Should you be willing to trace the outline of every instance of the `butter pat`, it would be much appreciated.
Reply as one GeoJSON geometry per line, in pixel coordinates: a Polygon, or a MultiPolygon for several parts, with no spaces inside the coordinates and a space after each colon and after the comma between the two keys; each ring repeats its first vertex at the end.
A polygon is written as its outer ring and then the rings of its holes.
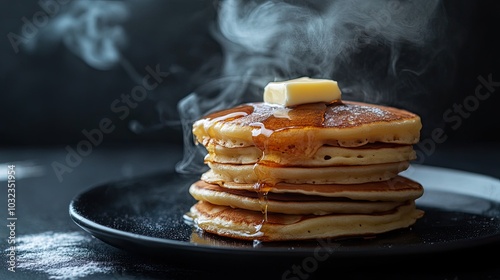
{"type": "Polygon", "coordinates": [[[336,81],[325,79],[314,79],[306,77],[280,82],[270,82],[264,89],[264,102],[272,104],[276,104],[284,106],[293,106],[303,104],[320,102],[329,103],[341,99],[341,92],[336,81]]]}

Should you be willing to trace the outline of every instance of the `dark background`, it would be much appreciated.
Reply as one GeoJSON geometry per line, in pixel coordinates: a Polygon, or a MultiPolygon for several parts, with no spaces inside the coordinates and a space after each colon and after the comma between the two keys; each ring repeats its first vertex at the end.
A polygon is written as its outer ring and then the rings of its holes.
{"type": "MultiPolygon", "coordinates": [[[[182,143],[182,134],[176,105],[179,100],[218,75],[223,57],[222,49],[211,32],[217,18],[218,1],[154,1],[124,1],[131,11],[126,19],[121,22],[127,40],[120,46],[120,52],[139,78],[149,73],[144,68],[158,65],[161,70],[170,73],[160,84],[123,119],[111,109],[111,104],[123,94],[129,94],[137,83],[122,64],[117,63],[105,69],[98,69],[91,66],[58,39],[48,43],[41,38],[50,37],[42,28],[34,34],[39,43],[33,50],[29,50],[21,44],[17,53],[9,40],[8,34],[22,34],[23,18],[32,21],[35,14],[43,9],[37,1],[1,1],[0,9],[0,145],[5,146],[74,145],[86,137],[81,131],[96,129],[103,118],[109,118],[116,127],[114,131],[104,135],[102,143],[112,145],[119,144],[182,143]]],[[[432,138],[436,128],[443,128],[448,141],[455,140],[470,144],[485,141],[497,141],[496,132],[500,128],[498,86],[493,87],[488,98],[478,102],[474,97],[475,90],[480,83],[478,76],[500,82],[499,64],[498,19],[499,5],[496,1],[444,1],[450,24],[448,34],[454,45],[450,51],[457,59],[448,69],[435,71],[448,71],[447,75],[437,75],[432,70],[420,77],[428,93],[403,103],[393,102],[389,104],[408,108],[421,115],[424,125],[422,139],[432,138]],[[442,116],[447,110],[454,109],[458,105],[474,109],[464,115],[450,114],[455,119],[446,121],[442,116]]],[[[341,81],[345,76],[339,75],[341,81]]]]}
{"type": "MultiPolygon", "coordinates": [[[[16,54],[7,36],[9,31],[22,36],[23,17],[32,21],[34,13],[43,10],[37,1],[1,1],[0,6],[0,25],[2,37],[0,41],[0,93],[2,97],[0,115],[0,145],[74,145],[85,138],[81,131],[96,129],[103,118],[109,118],[116,127],[113,132],[104,135],[103,144],[128,143],[170,142],[179,143],[182,139],[176,103],[196,87],[192,82],[192,74],[215,53],[220,50],[208,33],[208,27],[214,19],[214,8],[210,1],[142,1],[123,1],[129,4],[132,11],[122,25],[126,32],[127,42],[120,49],[124,58],[141,78],[148,74],[146,66],[155,69],[158,64],[161,71],[170,73],[154,90],[149,91],[147,99],[137,103],[137,108],[129,107],[129,114],[113,112],[111,108],[114,100],[120,100],[120,106],[125,106],[121,99],[122,94],[129,95],[137,83],[119,62],[106,69],[96,69],[72,52],[61,42],[50,43],[40,42],[36,50],[28,50],[21,44],[16,54]],[[147,129],[143,132],[135,132],[130,128],[135,120],[147,129]],[[163,126],[164,121],[175,121],[172,125],[163,126]]],[[[37,30],[36,36],[48,35],[37,30]]]]}
{"type": "MultiPolygon", "coordinates": [[[[227,265],[204,260],[205,265],[214,266],[208,271],[193,265],[191,258],[187,268],[179,267],[169,260],[158,260],[117,249],[89,236],[73,223],[68,214],[68,205],[77,194],[96,186],[108,183],[172,171],[181,159],[183,138],[177,105],[180,100],[224,74],[222,69],[228,49],[221,46],[220,38],[214,36],[219,1],[193,0],[162,0],[84,1],[46,0],[0,1],[0,163],[16,163],[18,225],[17,236],[30,246],[19,247],[19,256],[25,260],[16,274],[0,269],[0,279],[5,274],[11,279],[43,279],[90,265],[86,279],[115,279],[121,276],[130,279],[192,279],[209,276],[223,276],[252,277],[261,271],[247,265],[236,275],[227,272],[227,265]],[[118,47],[123,60],[99,67],[91,64],[67,46],[78,35],[93,27],[84,22],[60,36],[61,30],[44,28],[34,31],[30,43],[21,44],[17,53],[11,43],[12,34],[22,34],[23,26],[43,9],[39,3],[62,3],[58,15],[72,14],[77,19],[82,19],[90,10],[98,13],[114,3],[127,9],[128,15],[125,20],[120,9],[105,13],[95,23],[97,27],[121,26],[124,36],[118,47]],[[113,112],[111,106],[124,95],[129,95],[147,73],[146,67],[157,67],[170,74],[121,120],[122,112],[113,112]],[[76,157],[79,143],[89,141],[82,131],[96,131],[103,120],[107,120],[116,127],[111,133],[103,133],[102,141],[91,156],[76,157]],[[80,242],[59,242],[60,233],[80,237],[80,242]],[[69,12],[64,8],[75,7],[74,2],[84,6],[69,12]]],[[[403,48],[402,59],[408,63],[421,58],[424,64],[435,65],[408,79],[404,76],[388,77],[384,61],[388,45],[371,44],[361,52],[344,60],[333,78],[346,87],[367,76],[375,76],[372,85],[394,89],[394,83],[401,87],[391,99],[392,91],[384,91],[386,98],[375,100],[371,94],[350,96],[409,109],[419,114],[423,120],[422,140],[417,149],[421,163],[479,173],[500,179],[498,132],[500,127],[498,85],[490,86],[489,97],[479,101],[475,95],[476,88],[482,85],[478,77],[500,83],[499,27],[499,1],[445,0],[443,4],[445,13],[439,18],[447,20],[447,27],[438,39],[445,43],[442,49],[403,48]],[[418,54],[435,52],[441,55],[419,57],[418,54]],[[461,106],[467,108],[462,115],[453,111],[461,106]]],[[[402,258],[389,270],[370,259],[354,266],[322,265],[323,275],[348,275],[352,279],[366,279],[365,270],[378,279],[398,279],[411,277],[417,279],[497,279],[499,273],[495,258],[482,251],[498,252],[498,244],[488,243],[471,252],[452,251],[444,256],[433,252],[410,259],[402,258]]],[[[457,193],[475,193],[475,184],[466,189],[466,184],[487,178],[471,176],[473,180],[457,185],[457,193]]],[[[287,1],[301,6],[310,2],[320,9],[326,0],[287,1]]],[[[4,222],[7,215],[7,196],[0,200],[4,222]]],[[[264,67],[260,73],[268,80],[275,78],[264,67]]],[[[9,233],[5,227],[0,232],[0,239],[6,239],[9,233]]],[[[105,41],[113,34],[98,34],[97,39],[105,41]]],[[[248,52],[247,57],[261,57],[267,54],[248,52]]],[[[246,70],[246,64],[237,67],[236,75],[246,70]]],[[[452,223],[441,225],[447,230],[454,230],[452,223]]],[[[6,182],[6,173],[0,173],[0,181],[6,182]]],[[[292,76],[304,75],[310,73],[297,71],[292,76]]],[[[5,253],[0,258],[6,269],[5,253]]],[[[476,206],[467,204],[464,212],[476,206]]],[[[55,15],[47,25],[61,17],[55,15]]],[[[489,186],[480,185],[479,192],[489,186]]],[[[468,225],[471,220],[459,220],[468,225]]]]}

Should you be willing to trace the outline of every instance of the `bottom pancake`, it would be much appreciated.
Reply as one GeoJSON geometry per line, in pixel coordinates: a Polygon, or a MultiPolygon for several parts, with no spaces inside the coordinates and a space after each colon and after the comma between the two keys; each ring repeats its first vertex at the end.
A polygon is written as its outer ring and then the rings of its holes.
{"type": "Polygon", "coordinates": [[[414,201],[410,201],[389,211],[367,214],[335,214],[318,216],[314,215],[297,215],[272,213],[268,212],[265,216],[262,212],[216,205],[204,201],[200,201],[191,207],[189,215],[194,219],[196,225],[204,231],[227,237],[245,240],[273,241],[302,240],[321,238],[332,238],[366,236],[371,236],[382,233],[411,226],[425,213],[421,210],[416,208],[414,201]]]}

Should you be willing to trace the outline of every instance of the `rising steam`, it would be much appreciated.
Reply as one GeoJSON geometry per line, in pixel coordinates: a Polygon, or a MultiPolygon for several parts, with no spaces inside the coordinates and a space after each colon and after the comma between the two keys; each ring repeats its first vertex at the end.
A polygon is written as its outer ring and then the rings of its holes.
{"type": "Polygon", "coordinates": [[[92,67],[102,70],[106,70],[117,64],[121,60],[120,48],[124,46],[126,42],[126,37],[124,29],[121,25],[129,16],[129,12],[124,2],[118,1],[107,1],[100,0],[91,2],[83,1],[72,1],[65,5],[60,7],[61,11],[57,14],[52,19],[47,25],[43,27],[38,36],[34,36],[25,42],[25,48],[29,51],[42,50],[54,47],[57,43],[62,42],[70,50],[92,67]]]}
{"type": "Polygon", "coordinates": [[[385,103],[410,99],[424,90],[417,79],[430,67],[436,56],[442,55],[443,44],[439,40],[446,25],[442,3],[434,0],[412,1],[380,0],[293,1],[255,1],[229,0],[220,2],[217,27],[213,34],[224,48],[224,62],[222,66],[222,77],[214,95],[214,89],[195,91],[179,103],[185,134],[185,158],[177,167],[178,172],[190,173],[196,169],[199,173],[201,163],[199,149],[193,147],[190,131],[192,121],[211,111],[232,106],[245,100],[261,100],[263,88],[270,81],[283,80],[305,76],[338,80],[346,99],[356,99],[368,102],[385,103]]]}

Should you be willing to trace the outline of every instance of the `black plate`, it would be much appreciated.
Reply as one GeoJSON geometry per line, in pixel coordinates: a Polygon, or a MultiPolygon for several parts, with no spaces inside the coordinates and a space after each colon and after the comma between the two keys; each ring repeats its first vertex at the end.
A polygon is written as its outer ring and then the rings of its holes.
{"type": "Polygon", "coordinates": [[[99,185],[92,188],[76,196],[69,206],[70,216],[77,225],[101,240],[111,245],[128,251],[150,254],[169,255],[177,258],[199,256],[203,257],[224,256],[229,260],[236,256],[253,259],[278,256],[282,258],[291,257],[324,256],[344,258],[349,257],[398,256],[412,254],[441,252],[474,247],[500,241],[500,181],[491,177],[448,169],[417,165],[412,165],[403,175],[420,182],[425,187],[425,194],[417,200],[417,206],[425,211],[425,215],[411,228],[385,233],[369,239],[360,238],[339,240],[324,240],[268,243],[256,243],[239,241],[207,234],[198,230],[182,217],[196,201],[188,193],[188,186],[198,178],[173,173],[152,175],[99,185]]]}

